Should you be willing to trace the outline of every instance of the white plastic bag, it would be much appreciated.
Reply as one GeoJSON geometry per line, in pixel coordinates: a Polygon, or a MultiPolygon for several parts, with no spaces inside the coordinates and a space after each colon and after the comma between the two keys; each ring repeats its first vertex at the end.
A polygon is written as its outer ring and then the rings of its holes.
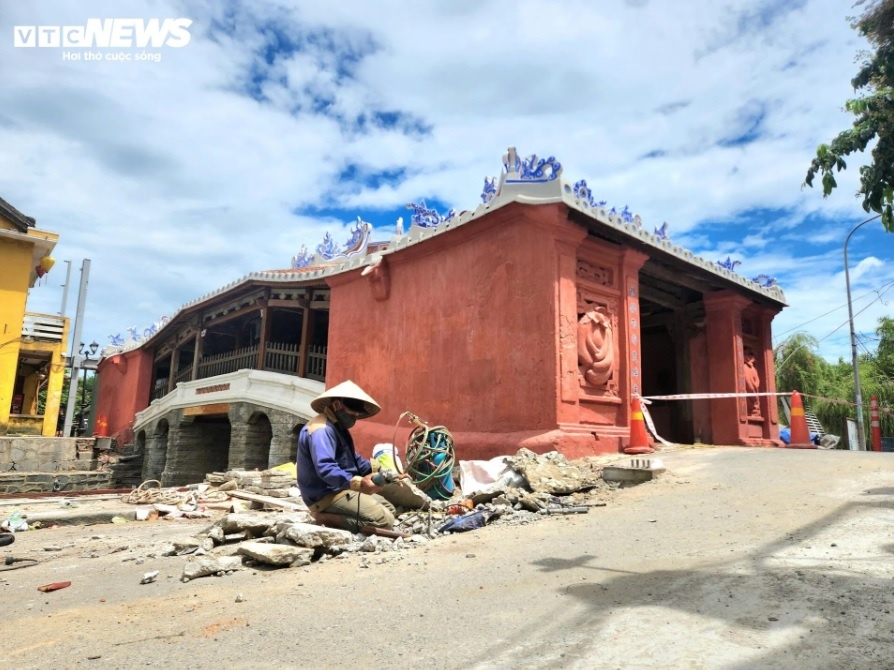
{"type": "Polygon", "coordinates": [[[509,466],[504,460],[509,456],[500,456],[487,461],[480,460],[466,461],[460,461],[460,485],[464,495],[468,496],[478,492],[486,491],[498,488],[517,488],[527,485],[524,476],[520,474],[509,466]]]}

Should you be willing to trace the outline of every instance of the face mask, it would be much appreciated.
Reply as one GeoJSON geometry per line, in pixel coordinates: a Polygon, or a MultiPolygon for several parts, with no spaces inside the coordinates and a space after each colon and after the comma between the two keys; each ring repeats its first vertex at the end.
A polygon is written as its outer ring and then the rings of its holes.
{"type": "Polygon", "coordinates": [[[335,414],[337,419],[341,426],[346,429],[350,429],[355,425],[356,421],[356,417],[343,410],[339,410],[335,412],[335,414]]]}

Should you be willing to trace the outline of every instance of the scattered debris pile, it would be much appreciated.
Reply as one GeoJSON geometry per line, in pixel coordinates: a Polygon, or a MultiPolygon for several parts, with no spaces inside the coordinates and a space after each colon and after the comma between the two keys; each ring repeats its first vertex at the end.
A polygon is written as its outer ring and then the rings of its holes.
{"type": "Polygon", "coordinates": [[[370,537],[314,524],[308,512],[244,512],[227,514],[199,536],[176,542],[163,554],[170,556],[190,556],[183,569],[182,582],[203,576],[228,574],[245,567],[301,567],[330,558],[359,552],[396,551],[413,543],[427,542],[427,538],[415,536],[406,540],[400,537],[392,539],[375,536],[370,537]]]}
{"type": "Polygon", "coordinates": [[[516,525],[530,523],[550,515],[562,516],[583,514],[603,506],[620,485],[603,478],[603,466],[591,459],[569,461],[556,451],[540,455],[523,448],[516,454],[487,462],[461,461],[459,472],[475,474],[460,480],[451,500],[432,500],[415,487],[403,484],[406,504],[398,507],[397,526],[387,536],[357,534],[316,524],[300,497],[293,475],[282,467],[262,472],[239,470],[209,474],[204,484],[168,489],[141,487],[123,499],[140,504],[151,494],[153,508],[166,515],[204,514],[206,505],[226,509],[228,513],[196,536],[172,543],[162,553],[167,556],[188,556],[180,579],[184,581],[210,575],[224,575],[247,567],[266,568],[305,566],[333,558],[362,557],[360,567],[369,567],[371,554],[377,554],[376,563],[402,559],[404,549],[426,543],[445,534],[470,531],[489,525],[516,525]]]}
{"type": "Polygon", "coordinates": [[[137,488],[121,497],[122,502],[142,506],[135,512],[137,520],[145,520],[159,518],[169,519],[184,518],[203,518],[210,517],[207,507],[213,503],[218,503],[228,500],[227,496],[218,492],[209,490],[208,485],[197,485],[189,487],[173,487],[161,488],[159,480],[147,480],[137,488]]]}

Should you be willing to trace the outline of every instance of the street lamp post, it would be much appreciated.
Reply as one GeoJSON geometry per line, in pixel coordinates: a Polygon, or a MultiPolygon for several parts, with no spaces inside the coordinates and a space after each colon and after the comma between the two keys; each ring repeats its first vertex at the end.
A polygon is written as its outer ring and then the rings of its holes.
{"type": "Polygon", "coordinates": [[[855,226],[847,236],[844,245],[844,263],[849,320],[855,395],[857,430],[857,450],[864,450],[865,446],[862,395],[859,375],[857,345],[855,330],[850,288],[847,249],[848,242],[854,232],[867,223],[880,218],[882,214],[878,214],[863,221],[855,226]]]}
{"type": "MultiPolygon", "coordinates": [[[[86,429],[85,413],[86,403],[86,390],[87,368],[85,365],[83,368],[83,380],[81,394],[80,424],[77,430],[78,436],[83,436],[81,430],[86,429]]],[[[83,362],[89,362],[91,358],[96,356],[99,345],[95,340],[89,345],[89,351],[85,351],[85,344],[82,342],[80,343],[79,354],[83,362]]],[[[93,397],[90,402],[94,402],[93,397]]]]}

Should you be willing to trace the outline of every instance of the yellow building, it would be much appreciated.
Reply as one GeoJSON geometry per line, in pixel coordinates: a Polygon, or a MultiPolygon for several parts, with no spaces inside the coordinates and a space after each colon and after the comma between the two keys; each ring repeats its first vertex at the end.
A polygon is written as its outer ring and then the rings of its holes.
{"type": "Polygon", "coordinates": [[[49,257],[58,240],[58,234],[37,229],[33,218],[25,216],[0,197],[0,435],[35,435],[52,436],[56,434],[65,369],[64,354],[68,331],[68,319],[58,316],[26,312],[28,291],[39,280],[38,273],[51,264],[49,257]],[[46,400],[43,413],[39,414],[39,393],[46,390],[46,400]]]}

